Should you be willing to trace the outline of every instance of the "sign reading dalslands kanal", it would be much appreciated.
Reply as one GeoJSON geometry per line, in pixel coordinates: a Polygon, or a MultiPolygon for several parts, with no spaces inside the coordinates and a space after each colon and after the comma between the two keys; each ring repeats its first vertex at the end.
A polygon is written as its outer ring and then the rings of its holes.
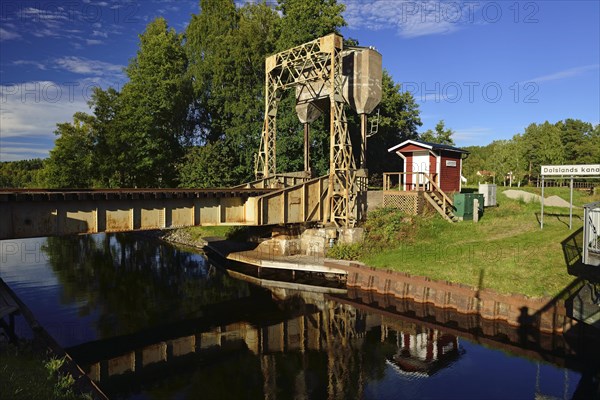
{"type": "Polygon", "coordinates": [[[600,176],[600,164],[588,164],[586,165],[555,165],[541,166],[541,176],[600,176]]]}

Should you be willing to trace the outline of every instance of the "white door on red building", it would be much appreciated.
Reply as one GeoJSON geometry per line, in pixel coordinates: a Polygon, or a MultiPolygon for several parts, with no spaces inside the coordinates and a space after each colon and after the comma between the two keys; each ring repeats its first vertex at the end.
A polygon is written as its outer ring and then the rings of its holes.
{"type": "MultiPolygon", "coordinates": [[[[421,172],[429,175],[430,169],[430,161],[429,152],[426,151],[422,152],[413,152],[413,165],[412,172],[421,172]]],[[[418,184],[422,186],[428,183],[428,179],[424,175],[420,174],[416,176],[414,181],[418,184]]]]}

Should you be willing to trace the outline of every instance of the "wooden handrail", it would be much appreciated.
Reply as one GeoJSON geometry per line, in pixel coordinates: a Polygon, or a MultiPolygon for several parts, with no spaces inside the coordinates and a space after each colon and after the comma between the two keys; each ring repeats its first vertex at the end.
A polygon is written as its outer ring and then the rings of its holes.
{"type": "Polygon", "coordinates": [[[272,176],[267,178],[263,178],[231,187],[231,188],[235,189],[240,188],[270,188],[274,182],[283,180],[286,187],[296,186],[298,184],[312,180],[315,178],[299,176],[299,173],[295,173],[287,174],[283,173],[281,174],[276,174],[272,176]]]}
{"type": "Polygon", "coordinates": [[[444,204],[444,212],[446,209],[445,210],[445,205],[446,201],[452,208],[454,208],[452,200],[448,197],[446,193],[442,190],[441,189],[432,177],[433,176],[428,175],[430,181],[432,185],[436,190],[443,198],[444,204]]]}
{"type": "Polygon", "coordinates": [[[401,177],[410,175],[414,176],[414,182],[411,182],[412,190],[408,189],[407,191],[429,191],[441,197],[443,210],[445,213],[448,207],[454,209],[453,201],[450,198],[440,187],[436,181],[438,175],[437,173],[413,172],[389,172],[383,174],[384,191],[391,191],[391,176],[398,176],[398,191],[404,191],[403,186],[407,185],[406,180],[401,177]],[[419,179],[418,176],[423,176],[427,179],[419,179]],[[426,190],[428,183],[430,186],[430,190],[426,190]]]}
{"type": "MultiPolygon", "coordinates": [[[[305,209],[302,216],[303,221],[289,220],[286,215],[282,212],[283,219],[278,223],[291,223],[308,222],[314,217],[316,212],[322,205],[325,197],[328,191],[328,185],[324,185],[323,183],[329,180],[329,175],[319,177],[310,179],[289,187],[278,189],[257,197],[257,202],[256,204],[257,210],[262,210],[266,200],[276,197],[281,197],[283,202],[283,209],[287,209],[288,205],[286,202],[286,198],[287,194],[293,191],[297,191],[300,187],[310,185],[319,182],[320,187],[322,188],[319,200],[313,208],[312,210],[305,209]]],[[[305,190],[302,190],[302,204],[307,204],[308,195],[305,190]]],[[[261,224],[266,224],[265,215],[260,211],[260,220],[261,224]]],[[[321,219],[322,215],[318,217],[321,219]]]]}
{"type": "Polygon", "coordinates": [[[391,176],[397,176],[399,185],[398,190],[403,192],[402,186],[407,185],[406,180],[401,178],[402,176],[406,176],[410,175],[415,176],[414,182],[409,184],[414,188],[406,191],[418,190],[416,191],[426,191],[427,184],[431,182],[435,184],[435,180],[438,174],[436,173],[428,174],[424,172],[389,172],[383,174],[384,191],[388,191],[391,190],[391,176]],[[423,179],[418,179],[417,176],[423,176],[427,178],[427,182],[423,179]]]}

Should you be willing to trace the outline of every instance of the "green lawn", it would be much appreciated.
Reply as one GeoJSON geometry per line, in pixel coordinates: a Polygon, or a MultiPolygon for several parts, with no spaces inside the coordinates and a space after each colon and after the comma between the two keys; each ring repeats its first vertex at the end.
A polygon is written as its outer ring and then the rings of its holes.
{"type": "Polygon", "coordinates": [[[233,227],[229,226],[198,226],[196,227],[181,228],[185,231],[190,235],[193,240],[199,240],[205,237],[226,237],[232,233],[233,227]]]}
{"type": "MultiPolygon", "coordinates": [[[[397,240],[376,251],[362,251],[359,259],[370,266],[398,270],[435,279],[462,283],[478,287],[481,279],[482,286],[504,293],[521,293],[532,297],[551,296],[558,293],[575,278],[568,273],[561,243],[582,225],[582,209],[574,209],[573,231],[568,230],[568,208],[545,207],[545,229],[540,230],[538,219],[540,210],[539,203],[527,204],[522,201],[511,200],[500,193],[506,188],[498,188],[498,199],[499,207],[486,209],[483,217],[479,223],[465,222],[450,224],[437,215],[404,218],[405,226],[397,229],[401,234],[397,240]]],[[[593,196],[577,191],[574,195],[574,204],[579,205],[600,200],[600,196],[593,196]]],[[[568,189],[553,188],[546,195],[558,195],[566,199],[570,198],[568,189]]],[[[373,243],[367,243],[373,235],[372,229],[363,248],[373,248],[373,243]]],[[[538,188],[520,188],[535,193],[538,188]]]]}

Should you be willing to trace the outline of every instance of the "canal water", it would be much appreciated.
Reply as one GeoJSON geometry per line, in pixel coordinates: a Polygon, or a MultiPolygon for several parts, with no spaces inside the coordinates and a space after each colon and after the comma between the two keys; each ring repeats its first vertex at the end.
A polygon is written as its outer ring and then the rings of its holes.
{"type": "MultiPolygon", "coordinates": [[[[73,357],[110,398],[121,399],[566,399],[589,397],[590,382],[598,378],[597,364],[588,360],[580,362],[561,337],[551,337],[550,345],[563,349],[557,353],[543,345],[533,350],[519,347],[500,337],[490,340],[467,331],[461,335],[460,326],[446,327],[418,320],[414,315],[396,315],[374,304],[356,303],[344,290],[297,286],[289,283],[261,280],[230,272],[199,255],[169,245],[127,234],[85,236],[2,241],[0,276],[29,307],[43,326],[73,357]]],[[[17,333],[24,336],[30,334],[21,318],[17,318],[17,333]]]]}

